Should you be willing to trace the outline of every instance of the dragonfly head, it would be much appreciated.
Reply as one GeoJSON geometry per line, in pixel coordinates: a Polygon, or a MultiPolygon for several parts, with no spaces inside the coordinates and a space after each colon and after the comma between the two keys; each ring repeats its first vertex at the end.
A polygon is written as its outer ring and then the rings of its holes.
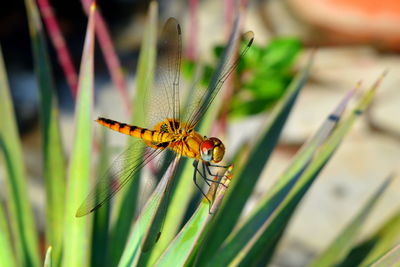
{"type": "Polygon", "coordinates": [[[200,145],[200,153],[202,160],[209,162],[213,162],[216,163],[220,162],[223,158],[225,152],[225,148],[222,142],[218,138],[212,137],[204,140],[200,145]]]}

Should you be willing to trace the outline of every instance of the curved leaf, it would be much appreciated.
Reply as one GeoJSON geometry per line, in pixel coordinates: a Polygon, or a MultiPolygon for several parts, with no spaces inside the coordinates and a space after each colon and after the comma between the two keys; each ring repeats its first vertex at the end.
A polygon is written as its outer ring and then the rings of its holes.
{"type": "Polygon", "coordinates": [[[310,266],[316,267],[319,266],[332,266],[338,263],[340,263],[350,250],[356,239],[357,238],[363,224],[366,220],[368,216],[371,212],[373,208],[385,190],[389,185],[393,178],[394,177],[390,177],[384,181],[384,182],[371,198],[367,202],[359,213],[351,222],[335,239],[322,254],[320,254],[314,262],[310,266]]]}
{"type": "Polygon", "coordinates": [[[213,221],[212,226],[205,242],[206,246],[203,247],[196,263],[202,266],[207,264],[225,239],[230,233],[234,227],[247,200],[253,190],[257,180],[265,166],[274,148],[278,141],[280,134],[294,104],[300,91],[303,87],[307,79],[312,61],[311,57],[305,68],[294,80],[284,96],[274,109],[268,121],[265,129],[257,140],[251,153],[247,160],[242,166],[246,166],[241,170],[232,183],[231,187],[221,207],[221,210],[213,221]]]}
{"type": "Polygon", "coordinates": [[[5,68],[3,61],[3,57],[0,51],[0,113],[2,117],[0,121],[0,150],[2,154],[6,172],[6,181],[8,201],[7,202],[9,214],[9,222],[12,233],[15,246],[17,261],[18,265],[23,266],[39,266],[40,262],[37,235],[35,231],[35,226],[33,213],[28,196],[25,171],[20,140],[15,118],[12,100],[11,100],[5,68]]]}
{"type": "Polygon", "coordinates": [[[53,247],[49,246],[46,252],[44,264],[44,267],[52,267],[52,248],[53,247]]]}
{"type": "Polygon", "coordinates": [[[31,34],[31,38],[35,70],[38,82],[40,101],[40,117],[42,136],[43,166],[43,174],[45,182],[46,194],[46,242],[54,247],[52,256],[55,262],[59,262],[61,257],[64,216],[66,166],[63,148],[61,142],[61,132],[59,125],[58,107],[55,94],[56,90],[47,49],[43,28],[35,1],[26,0],[26,7],[28,15],[28,20],[31,34]]]}
{"type": "Polygon", "coordinates": [[[169,246],[161,256],[155,265],[156,266],[182,266],[188,262],[194,256],[193,252],[197,251],[205,236],[205,230],[209,222],[219,207],[231,180],[231,174],[233,166],[231,166],[226,172],[221,180],[221,184],[216,189],[216,183],[211,184],[207,197],[210,199],[214,199],[215,194],[215,199],[211,208],[210,209],[208,200],[204,198],[190,220],[188,221],[180,232],[170,244],[169,246]]]}
{"type": "Polygon", "coordinates": [[[318,148],[330,135],[337,125],[347,105],[356,89],[352,89],[339,104],[327,118],[317,132],[299,151],[294,157],[293,161],[280,177],[277,182],[267,194],[262,203],[243,224],[243,225],[231,234],[218,251],[212,261],[222,264],[228,264],[240,251],[247,242],[252,239],[262,225],[272,214],[289,193],[296,183],[301,175],[310,163],[318,148]]]}
{"type": "Polygon", "coordinates": [[[400,261],[400,244],[396,245],[396,246],[386,253],[376,261],[372,264],[369,266],[374,267],[379,267],[396,266],[400,261]]]}
{"type": "Polygon", "coordinates": [[[251,240],[247,243],[245,248],[235,257],[234,262],[240,265],[254,264],[261,263],[265,264],[269,262],[284,231],[296,207],[312,184],[323,167],[334,153],[344,137],[348,132],[355,121],[363,112],[371,101],[384,75],[382,75],[372,87],[363,96],[358,102],[356,106],[349,115],[341,121],[332,134],[323,144],[318,150],[310,163],[296,180],[296,183],[291,191],[282,203],[278,206],[276,210],[260,228],[251,240]]]}
{"type": "Polygon", "coordinates": [[[165,214],[166,210],[165,208],[169,201],[169,197],[166,193],[170,188],[171,183],[174,178],[175,172],[180,159],[178,156],[169,167],[161,180],[147,202],[143,210],[133,227],[124,251],[118,266],[137,266],[138,263],[143,250],[148,250],[150,246],[156,242],[160,234],[160,230],[165,214]]]}
{"type": "MultiPolygon", "coordinates": [[[[133,125],[139,125],[145,121],[145,113],[143,109],[143,100],[147,90],[152,87],[155,62],[157,32],[157,22],[158,6],[156,2],[152,2],[149,7],[147,18],[147,22],[145,26],[144,36],[142,41],[140,54],[138,63],[136,79],[135,97],[133,101],[132,120],[133,125]]],[[[108,265],[113,266],[117,265],[124,250],[135,214],[139,196],[139,189],[140,179],[136,179],[131,184],[125,194],[119,194],[116,198],[115,204],[113,208],[113,216],[115,220],[111,230],[110,241],[113,245],[109,248],[108,255],[108,265]]],[[[131,143],[128,140],[128,147],[131,143]]]]}
{"type": "Polygon", "coordinates": [[[81,218],[75,218],[76,211],[83,199],[87,196],[89,189],[89,181],[92,146],[92,127],[93,87],[94,71],[93,67],[94,47],[94,29],[96,4],[92,4],[86,35],[79,76],[77,101],[75,115],[75,136],[73,149],[71,157],[66,197],[64,236],[62,266],[84,266],[89,261],[89,242],[86,242],[88,230],[88,216],[81,218]]]}

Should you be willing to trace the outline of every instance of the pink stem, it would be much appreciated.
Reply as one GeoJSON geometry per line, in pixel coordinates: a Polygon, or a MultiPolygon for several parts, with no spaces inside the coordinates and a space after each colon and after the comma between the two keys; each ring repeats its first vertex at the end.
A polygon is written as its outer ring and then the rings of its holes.
{"type": "Polygon", "coordinates": [[[62,34],[52,8],[48,0],[37,0],[38,6],[50,37],[53,45],[55,48],[57,53],[58,61],[62,68],[69,86],[72,94],[74,98],[76,97],[78,80],[77,72],[72,62],[70,54],[66,45],[65,40],[62,34]]]}
{"type": "MultiPolygon", "coordinates": [[[[115,51],[108,29],[105,21],[101,14],[100,10],[97,10],[96,15],[96,23],[95,28],[96,32],[96,36],[99,42],[105,61],[110,73],[112,79],[120,94],[126,110],[128,114],[130,114],[131,108],[127,87],[122,71],[120,63],[115,51]]],[[[89,14],[89,10],[92,0],[80,0],[86,13],[89,14]]]]}
{"type": "Polygon", "coordinates": [[[234,7],[233,0],[225,0],[224,16],[225,20],[225,27],[226,39],[228,39],[230,34],[233,23],[233,16],[236,15],[232,13],[234,13],[234,7]]]}
{"type": "Polygon", "coordinates": [[[197,36],[198,30],[198,19],[197,15],[198,11],[198,0],[189,0],[189,16],[190,22],[189,26],[190,28],[188,36],[189,36],[189,40],[187,54],[187,58],[192,61],[194,61],[197,57],[197,46],[198,34],[197,36]]]}

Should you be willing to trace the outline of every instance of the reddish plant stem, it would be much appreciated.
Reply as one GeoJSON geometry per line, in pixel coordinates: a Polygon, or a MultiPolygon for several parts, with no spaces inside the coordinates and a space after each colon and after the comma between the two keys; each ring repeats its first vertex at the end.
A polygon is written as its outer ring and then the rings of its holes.
{"type": "Polygon", "coordinates": [[[197,54],[198,30],[198,0],[189,0],[189,27],[190,29],[188,33],[189,40],[188,45],[187,54],[187,58],[192,61],[193,61],[197,58],[197,54]]]}
{"type": "MultiPolygon", "coordinates": [[[[96,21],[95,28],[96,32],[96,36],[100,45],[104,58],[112,79],[120,94],[122,99],[123,104],[125,107],[127,114],[131,114],[131,107],[129,95],[127,90],[127,86],[123,75],[121,65],[114,48],[109,32],[108,28],[100,10],[97,10],[95,19],[96,21]]],[[[89,14],[89,11],[92,0],[81,0],[82,5],[86,13],[89,14]]]]}
{"type": "Polygon", "coordinates": [[[77,91],[78,77],[77,72],[74,66],[68,49],[66,43],[54,14],[53,9],[48,0],[37,0],[38,6],[45,25],[50,37],[52,43],[56,51],[59,64],[60,64],[65,76],[73,97],[76,98],[77,91]]]}
{"type": "MultiPolygon", "coordinates": [[[[219,117],[216,123],[215,129],[213,129],[213,134],[220,135],[226,134],[227,130],[227,121],[228,117],[229,107],[234,95],[235,85],[240,84],[240,77],[237,77],[237,73],[233,72],[231,76],[229,77],[225,83],[226,90],[224,90],[223,99],[223,103],[221,108],[219,117]]],[[[225,0],[224,11],[225,25],[226,39],[228,39],[230,34],[233,23],[234,17],[240,16],[239,29],[244,22],[244,17],[248,2],[247,0],[225,0]]],[[[234,44],[237,46],[240,44],[234,44]]],[[[235,57],[238,55],[234,55],[235,57]]]]}

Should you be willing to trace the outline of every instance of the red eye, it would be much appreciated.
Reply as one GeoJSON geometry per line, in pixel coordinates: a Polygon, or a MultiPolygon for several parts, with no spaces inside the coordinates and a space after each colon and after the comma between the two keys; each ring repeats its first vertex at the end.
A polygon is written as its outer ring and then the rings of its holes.
{"type": "Polygon", "coordinates": [[[203,141],[200,146],[200,149],[202,153],[207,153],[207,151],[212,150],[214,147],[214,143],[212,141],[208,140],[204,141],[203,141]]]}
{"type": "Polygon", "coordinates": [[[211,161],[213,158],[212,152],[215,146],[214,142],[210,140],[206,140],[202,142],[200,146],[200,150],[201,158],[205,161],[211,161]]]}

